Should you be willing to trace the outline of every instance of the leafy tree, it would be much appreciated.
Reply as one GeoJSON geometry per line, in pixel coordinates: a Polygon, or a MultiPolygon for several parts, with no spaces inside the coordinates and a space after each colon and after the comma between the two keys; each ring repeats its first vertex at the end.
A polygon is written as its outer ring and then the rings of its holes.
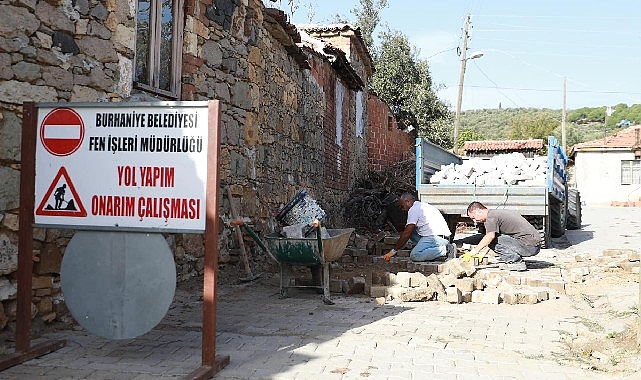
{"type": "Polygon", "coordinates": [[[464,128],[466,129],[461,130],[459,134],[458,147],[459,149],[464,147],[465,142],[468,141],[476,141],[485,140],[485,138],[482,133],[476,131],[468,128],[464,128]]]}
{"type": "Polygon", "coordinates": [[[395,116],[399,125],[405,128],[411,126],[416,128],[417,122],[416,117],[411,111],[409,106],[412,99],[415,86],[420,80],[415,54],[406,36],[398,31],[388,31],[380,34],[381,42],[380,48],[374,58],[376,70],[370,81],[371,88],[381,99],[387,103],[395,116]]]}
{"type": "Polygon", "coordinates": [[[410,98],[409,105],[410,112],[415,115],[417,124],[418,134],[432,142],[440,145],[449,147],[453,146],[452,137],[452,130],[453,120],[452,115],[443,101],[437,97],[430,73],[427,61],[421,60],[417,61],[418,78],[418,82],[413,84],[412,89],[413,96],[410,98]]]}
{"type": "Polygon", "coordinates": [[[373,38],[373,33],[380,20],[379,11],[387,6],[387,0],[360,0],[360,7],[355,8],[351,11],[357,18],[357,23],[360,28],[363,39],[369,51],[374,53],[375,49],[373,38]]]}
{"type": "Polygon", "coordinates": [[[558,123],[556,120],[544,116],[536,115],[529,115],[520,115],[513,118],[510,127],[508,134],[508,139],[545,139],[552,134],[558,123]]]}
{"type": "Polygon", "coordinates": [[[620,122],[624,120],[628,121],[632,124],[641,124],[641,104],[636,104],[629,107],[625,104],[619,104],[614,107],[614,111],[611,116],[607,118],[606,123],[606,128],[617,128],[621,126],[620,122]]]}
{"type": "Polygon", "coordinates": [[[436,95],[427,61],[417,59],[417,52],[405,35],[398,31],[387,31],[380,34],[380,45],[374,56],[376,70],[370,81],[370,89],[388,104],[398,123],[403,128],[415,129],[419,135],[435,143],[449,147],[452,147],[451,132],[451,116],[446,106],[436,95]],[[444,123],[449,120],[450,127],[444,123]]]}
{"type": "Polygon", "coordinates": [[[451,130],[452,121],[450,113],[445,105],[436,95],[427,61],[418,59],[416,48],[411,45],[407,37],[399,31],[386,31],[379,34],[380,45],[374,46],[372,35],[379,21],[379,11],[387,5],[387,0],[360,0],[360,8],[355,8],[352,12],[357,16],[362,35],[374,60],[375,72],[370,81],[370,90],[376,93],[383,101],[387,103],[401,128],[414,130],[420,135],[437,144],[452,147],[451,130]]]}

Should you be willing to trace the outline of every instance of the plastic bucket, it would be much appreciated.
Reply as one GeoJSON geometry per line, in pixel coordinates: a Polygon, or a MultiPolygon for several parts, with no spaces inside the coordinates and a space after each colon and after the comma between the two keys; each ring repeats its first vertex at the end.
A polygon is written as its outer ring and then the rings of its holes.
{"type": "Polygon", "coordinates": [[[276,219],[287,225],[304,224],[310,224],[315,218],[322,222],[326,215],[323,209],[317,204],[315,200],[308,195],[306,190],[304,189],[296,194],[276,215],[276,219]]]}

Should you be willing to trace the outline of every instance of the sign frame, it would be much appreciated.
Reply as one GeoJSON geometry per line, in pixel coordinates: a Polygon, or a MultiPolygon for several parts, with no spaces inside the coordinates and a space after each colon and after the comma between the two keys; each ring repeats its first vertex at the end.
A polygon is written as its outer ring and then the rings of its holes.
{"type": "MultiPolygon", "coordinates": [[[[66,345],[66,340],[44,341],[32,347],[31,342],[31,320],[33,265],[33,242],[35,205],[36,150],[38,105],[33,102],[24,102],[23,107],[23,114],[21,144],[20,198],[19,215],[16,327],[15,336],[16,347],[14,353],[0,358],[0,371],[62,348],[66,345]]],[[[219,172],[221,108],[219,99],[204,102],[207,106],[208,137],[206,141],[207,147],[206,162],[205,231],[204,229],[205,245],[203,285],[203,323],[201,345],[201,365],[189,374],[185,378],[202,380],[210,378],[230,363],[229,355],[216,355],[216,290],[218,259],[218,233],[220,220],[218,206],[219,172]]]]}
{"type": "Polygon", "coordinates": [[[207,151],[209,127],[207,115],[209,101],[161,101],[153,102],[91,103],[36,103],[37,118],[35,205],[48,205],[46,213],[37,208],[33,226],[83,230],[167,233],[200,233],[205,230],[207,151]],[[83,125],[81,146],[68,155],[62,156],[50,152],[43,142],[44,119],[58,109],[67,109],[79,116],[83,125]],[[54,174],[65,166],[68,180],[73,182],[76,193],[87,212],[86,216],[51,209],[54,202],[48,191],[54,174]],[[173,145],[167,151],[167,141],[173,145]],[[124,116],[129,119],[125,127],[124,116]],[[163,141],[164,147],[158,148],[163,141]]]}

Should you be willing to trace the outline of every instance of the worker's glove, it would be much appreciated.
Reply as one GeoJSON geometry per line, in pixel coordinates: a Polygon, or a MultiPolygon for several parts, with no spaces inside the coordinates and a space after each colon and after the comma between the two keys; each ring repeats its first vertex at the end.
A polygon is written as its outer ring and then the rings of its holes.
{"type": "Polygon", "coordinates": [[[392,256],[394,256],[397,252],[394,248],[387,253],[388,254],[383,255],[383,258],[384,260],[389,262],[392,256]]]}

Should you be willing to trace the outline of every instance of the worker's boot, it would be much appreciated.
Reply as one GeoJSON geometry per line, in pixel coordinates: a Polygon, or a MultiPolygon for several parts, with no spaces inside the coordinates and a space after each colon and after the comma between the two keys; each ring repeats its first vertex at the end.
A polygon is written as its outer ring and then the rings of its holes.
{"type": "Polygon", "coordinates": [[[503,263],[499,264],[499,269],[513,271],[526,271],[527,267],[524,261],[517,261],[519,262],[511,263],[503,263]]]}
{"type": "Polygon", "coordinates": [[[452,243],[448,243],[447,246],[447,259],[452,259],[457,257],[457,248],[456,244],[452,243]]]}

